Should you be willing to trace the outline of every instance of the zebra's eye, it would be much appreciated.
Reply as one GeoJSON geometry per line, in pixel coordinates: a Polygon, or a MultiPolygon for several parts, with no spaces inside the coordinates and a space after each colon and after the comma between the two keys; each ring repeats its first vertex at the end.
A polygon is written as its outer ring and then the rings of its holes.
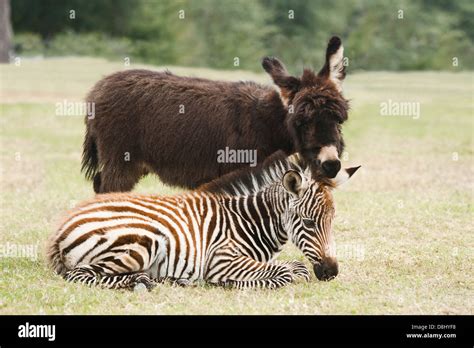
{"type": "Polygon", "coordinates": [[[309,229],[314,229],[315,227],[315,222],[313,220],[309,219],[304,219],[302,220],[305,227],[309,229]]]}

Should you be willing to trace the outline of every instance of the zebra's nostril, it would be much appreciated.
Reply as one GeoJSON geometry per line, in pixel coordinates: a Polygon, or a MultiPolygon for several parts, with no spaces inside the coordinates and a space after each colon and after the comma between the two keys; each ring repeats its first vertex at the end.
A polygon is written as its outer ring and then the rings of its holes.
{"type": "Polygon", "coordinates": [[[313,266],[314,272],[318,280],[325,280],[326,275],[324,274],[326,273],[324,267],[322,263],[318,263],[313,266]]]}
{"type": "Polygon", "coordinates": [[[338,266],[337,261],[331,258],[330,258],[325,261],[318,263],[313,266],[315,274],[318,280],[327,281],[334,279],[337,276],[338,272],[338,266]]]}

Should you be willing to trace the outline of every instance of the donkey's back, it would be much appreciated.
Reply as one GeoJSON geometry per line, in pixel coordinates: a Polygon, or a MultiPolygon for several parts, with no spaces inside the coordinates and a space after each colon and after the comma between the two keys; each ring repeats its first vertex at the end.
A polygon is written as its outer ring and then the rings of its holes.
{"type": "Polygon", "coordinates": [[[95,114],[86,116],[87,127],[83,156],[83,168],[87,178],[94,180],[94,190],[99,193],[131,190],[140,177],[150,172],[158,174],[162,181],[168,184],[192,188],[249,163],[218,163],[218,150],[233,149],[244,149],[255,151],[261,161],[275,151],[274,139],[282,130],[285,112],[277,92],[273,88],[250,82],[237,82],[215,81],[200,78],[176,76],[167,71],[159,72],[144,70],[127,70],[110,75],[98,82],[87,96],[87,102],[95,104],[95,114]]]}

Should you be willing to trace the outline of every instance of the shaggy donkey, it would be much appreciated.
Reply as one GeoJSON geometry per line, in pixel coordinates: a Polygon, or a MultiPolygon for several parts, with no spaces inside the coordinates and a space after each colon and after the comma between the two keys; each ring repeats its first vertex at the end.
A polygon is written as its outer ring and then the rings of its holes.
{"type": "Polygon", "coordinates": [[[287,155],[298,151],[311,166],[312,172],[331,178],[335,177],[340,168],[339,156],[344,148],[340,125],[347,119],[348,103],[342,96],[342,82],[345,76],[343,61],[343,46],[338,36],[329,40],[324,67],[317,73],[305,68],[301,77],[291,76],[279,59],[267,57],[263,59],[262,66],[280,89],[249,82],[228,82],[176,76],[167,71],[129,70],[115,73],[99,81],[87,96],[87,102],[95,104],[95,115],[86,116],[86,133],[83,152],[82,169],[88,179],[93,179],[95,192],[100,193],[131,190],[141,177],[149,172],[155,172],[164,183],[190,188],[194,188],[247,164],[235,160],[235,152],[250,151],[257,154],[258,164],[277,150],[283,150],[287,155]],[[217,156],[225,149],[232,156],[223,161],[217,156]]]}

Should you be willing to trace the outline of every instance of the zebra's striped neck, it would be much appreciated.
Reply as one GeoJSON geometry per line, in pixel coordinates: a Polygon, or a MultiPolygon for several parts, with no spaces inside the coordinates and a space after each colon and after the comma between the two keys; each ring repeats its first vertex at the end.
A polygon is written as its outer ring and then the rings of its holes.
{"type": "Polygon", "coordinates": [[[280,150],[278,152],[269,157],[266,161],[254,168],[246,168],[232,172],[199,187],[197,191],[202,191],[233,196],[247,196],[261,191],[282,180],[284,174],[290,169],[302,172],[307,168],[307,165],[298,153],[288,156],[280,150]]]}
{"type": "Polygon", "coordinates": [[[251,238],[253,243],[263,250],[263,256],[255,255],[247,255],[262,261],[268,261],[275,257],[290,237],[288,233],[289,205],[290,195],[284,188],[282,184],[283,177],[287,171],[294,170],[304,172],[307,166],[299,154],[288,156],[280,151],[271,156],[262,164],[252,169],[243,169],[226,175],[200,187],[196,193],[208,193],[214,196],[220,196],[228,212],[228,216],[233,218],[234,226],[238,227],[236,233],[242,233],[242,239],[251,238]],[[248,210],[242,208],[247,206],[248,210]]]}
{"type": "Polygon", "coordinates": [[[289,239],[289,235],[286,227],[287,223],[289,208],[290,194],[285,190],[281,182],[277,182],[263,190],[261,194],[265,201],[269,204],[271,208],[270,213],[273,216],[275,223],[274,227],[275,231],[275,235],[272,236],[278,243],[280,249],[289,239]]]}
{"type": "MultiPolygon", "coordinates": [[[[259,254],[248,255],[257,260],[266,262],[274,258],[280,251],[289,238],[288,232],[285,227],[288,212],[289,202],[289,195],[283,187],[280,182],[276,182],[260,191],[249,195],[232,196],[224,195],[220,196],[221,204],[229,220],[232,220],[233,228],[233,233],[237,233],[243,239],[251,240],[252,245],[259,246],[253,250],[258,250],[259,254]]],[[[241,250],[244,254],[246,250],[241,250]]]]}

